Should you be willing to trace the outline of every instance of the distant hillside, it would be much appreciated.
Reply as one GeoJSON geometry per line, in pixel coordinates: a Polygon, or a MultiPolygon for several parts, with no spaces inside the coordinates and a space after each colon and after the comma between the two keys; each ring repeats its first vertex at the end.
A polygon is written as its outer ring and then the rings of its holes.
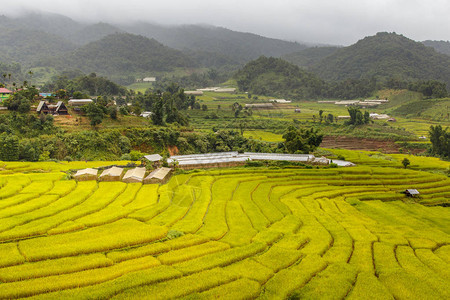
{"type": "Polygon", "coordinates": [[[317,98],[325,87],[324,82],[313,74],[303,70],[296,66],[279,58],[267,57],[262,56],[256,60],[252,61],[247,64],[240,70],[236,73],[235,78],[238,84],[240,90],[261,95],[299,99],[306,98],[317,98]]]}
{"type": "Polygon", "coordinates": [[[438,53],[433,49],[400,35],[393,33],[379,33],[374,36],[364,38],[353,45],[340,49],[311,67],[311,70],[326,80],[333,80],[356,79],[365,78],[375,76],[380,78],[389,77],[394,77],[407,80],[416,79],[422,79],[427,80],[431,79],[444,81],[450,86],[450,57],[444,54],[438,53]]]}
{"type": "Polygon", "coordinates": [[[163,26],[142,22],[129,23],[129,25],[117,25],[104,23],[92,24],[84,24],[61,15],[48,13],[32,13],[14,18],[0,16],[0,25],[12,30],[22,29],[29,30],[35,30],[56,35],[77,45],[84,45],[90,42],[96,41],[110,34],[125,32],[152,38],[169,47],[189,52],[193,59],[197,60],[200,65],[207,67],[216,67],[243,64],[262,55],[278,57],[285,54],[301,51],[308,47],[302,44],[264,37],[254,34],[234,31],[224,28],[205,25],[163,26]]]}
{"type": "Polygon", "coordinates": [[[175,26],[167,27],[146,23],[137,23],[130,26],[121,26],[125,31],[153,38],[170,47],[178,49],[188,49],[192,51],[199,51],[203,52],[216,53],[221,56],[227,57],[236,63],[245,63],[262,55],[278,57],[287,53],[291,53],[305,49],[307,46],[297,43],[263,37],[255,34],[239,32],[219,27],[209,26],[193,25],[175,26]]]}
{"type": "Polygon", "coordinates": [[[52,13],[44,12],[33,12],[14,18],[9,18],[2,16],[4,20],[3,22],[8,24],[11,27],[9,28],[18,29],[16,28],[37,30],[56,35],[65,38],[82,29],[85,25],[75,21],[68,17],[61,15],[52,13]]]}
{"type": "Polygon", "coordinates": [[[11,62],[11,61],[18,62],[22,64],[28,65],[35,60],[44,56],[52,56],[61,54],[75,49],[75,45],[64,39],[58,36],[47,33],[42,31],[25,29],[10,29],[0,26],[0,61],[11,62]]]}
{"type": "Polygon", "coordinates": [[[116,33],[123,33],[122,30],[109,24],[105,23],[96,23],[98,24],[89,25],[83,28],[78,31],[73,33],[67,37],[69,40],[78,45],[84,45],[101,39],[109,35],[116,33]]]}
{"type": "Polygon", "coordinates": [[[298,52],[287,54],[282,56],[281,58],[289,62],[306,69],[317,63],[321,60],[330,55],[336,52],[340,47],[311,47],[298,52]]]}
{"type": "Polygon", "coordinates": [[[450,55],[450,41],[434,41],[429,40],[422,42],[425,46],[431,47],[435,49],[438,52],[445,54],[450,55]]]}
{"type": "Polygon", "coordinates": [[[51,66],[61,70],[66,69],[79,69],[86,73],[95,72],[113,78],[119,76],[131,75],[137,72],[162,71],[169,71],[177,67],[189,67],[194,66],[194,62],[183,53],[165,46],[152,39],[126,33],[112,34],[98,41],[92,42],[74,51],[59,57],[44,59],[37,63],[37,66],[51,66]]]}

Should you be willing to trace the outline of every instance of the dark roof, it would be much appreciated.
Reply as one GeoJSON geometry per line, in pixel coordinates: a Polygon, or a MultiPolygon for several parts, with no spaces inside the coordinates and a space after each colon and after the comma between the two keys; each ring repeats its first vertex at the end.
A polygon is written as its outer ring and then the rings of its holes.
{"type": "Polygon", "coordinates": [[[46,103],[44,102],[46,101],[40,101],[38,106],[36,110],[37,112],[41,112],[43,110],[47,110],[49,109],[46,103]]]}
{"type": "Polygon", "coordinates": [[[56,107],[56,112],[59,112],[60,109],[64,109],[67,110],[67,108],[63,102],[64,101],[58,101],[56,107]]]}

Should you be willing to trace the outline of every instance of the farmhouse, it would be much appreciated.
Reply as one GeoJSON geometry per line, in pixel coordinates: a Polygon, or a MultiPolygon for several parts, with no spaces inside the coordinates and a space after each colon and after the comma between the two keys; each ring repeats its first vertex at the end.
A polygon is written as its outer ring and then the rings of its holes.
{"type": "Polygon", "coordinates": [[[153,171],[144,179],[144,183],[147,184],[153,184],[157,183],[162,184],[166,183],[170,178],[170,177],[172,170],[171,168],[167,168],[163,167],[157,169],[153,171]]]}
{"type": "Polygon", "coordinates": [[[80,181],[94,180],[97,180],[97,175],[98,171],[97,169],[89,168],[85,168],[87,169],[79,170],[78,170],[76,174],[72,176],[77,180],[80,181]]]}
{"type": "Polygon", "coordinates": [[[245,107],[243,108],[262,109],[273,109],[274,107],[273,103],[256,103],[252,104],[245,104],[245,107]]]}
{"type": "Polygon", "coordinates": [[[84,105],[87,105],[94,102],[92,99],[72,99],[68,101],[68,105],[71,106],[76,107],[80,107],[84,105]]]}
{"type": "Polygon", "coordinates": [[[128,183],[137,183],[142,182],[145,176],[146,171],[145,167],[139,167],[132,169],[128,170],[124,176],[123,175],[122,181],[128,183]]]}
{"type": "Polygon", "coordinates": [[[217,90],[218,89],[220,88],[218,87],[206,87],[208,88],[197,89],[197,91],[208,92],[213,92],[217,90]]]}
{"type": "Polygon", "coordinates": [[[270,99],[269,102],[272,102],[280,104],[287,104],[292,102],[293,101],[282,99],[270,99]]]}
{"type": "Polygon", "coordinates": [[[140,117],[149,118],[150,118],[153,113],[149,111],[144,111],[146,112],[142,112],[140,115],[140,117]]]}
{"type": "Polygon", "coordinates": [[[40,101],[40,102],[36,110],[37,113],[40,114],[42,113],[45,114],[64,115],[68,115],[68,110],[63,101],[58,101],[56,105],[47,104],[45,101],[40,101]]]}
{"type": "Polygon", "coordinates": [[[201,91],[196,90],[198,91],[184,91],[184,94],[187,95],[199,96],[203,95],[203,92],[201,91]]]}
{"type": "Polygon", "coordinates": [[[48,106],[45,101],[40,101],[38,106],[36,110],[37,113],[39,114],[43,113],[41,114],[46,114],[50,113],[50,110],[48,106]]]}
{"type": "Polygon", "coordinates": [[[123,168],[116,167],[112,167],[103,171],[99,178],[99,180],[104,181],[120,181],[123,172],[123,168]]]}
{"type": "Polygon", "coordinates": [[[146,77],[142,79],[142,82],[156,82],[156,77],[146,77]]]}
{"type": "Polygon", "coordinates": [[[13,92],[5,88],[0,88],[0,103],[3,103],[3,101],[9,98],[9,97],[12,93],[13,92]]]}
{"type": "Polygon", "coordinates": [[[235,93],[236,89],[237,88],[219,88],[217,89],[213,92],[222,93],[235,93]]]}
{"type": "Polygon", "coordinates": [[[370,113],[370,118],[377,120],[386,120],[390,118],[390,116],[386,114],[370,113]]]}

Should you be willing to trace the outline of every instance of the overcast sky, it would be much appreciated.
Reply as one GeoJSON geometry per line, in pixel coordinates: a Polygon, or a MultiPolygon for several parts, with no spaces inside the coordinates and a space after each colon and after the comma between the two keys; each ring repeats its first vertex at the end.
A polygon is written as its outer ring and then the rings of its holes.
{"type": "Polygon", "coordinates": [[[63,14],[77,20],[92,22],[102,21],[116,23],[138,20],[162,24],[208,24],[225,27],[233,30],[250,32],[270,37],[307,42],[348,45],[364,37],[381,31],[396,32],[418,41],[429,40],[450,40],[450,0],[238,0],[215,1],[211,0],[65,0],[0,0],[0,10],[6,14],[17,13],[26,9],[44,11],[63,14]]]}

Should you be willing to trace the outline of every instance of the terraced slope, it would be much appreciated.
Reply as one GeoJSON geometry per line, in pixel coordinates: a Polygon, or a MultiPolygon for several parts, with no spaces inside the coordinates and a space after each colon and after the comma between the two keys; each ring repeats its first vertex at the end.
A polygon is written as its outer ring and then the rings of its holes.
{"type": "Polygon", "coordinates": [[[76,182],[62,179],[62,173],[0,175],[0,298],[79,299],[93,298],[206,299],[219,297],[233,299],[326,298],[375,299],[444,299],[450,297],[450,215],[447,207],[421,205],[448,204],[450,197],[450,179],[426,172],[380,167],[355,167],[334,169],[237,169],[205,171],[174,176],[167,185],[146,185],[115,182],[76,182]],[[412,185],[421,191],[423,197],[412,201],[398,192],[412,185]]]}

